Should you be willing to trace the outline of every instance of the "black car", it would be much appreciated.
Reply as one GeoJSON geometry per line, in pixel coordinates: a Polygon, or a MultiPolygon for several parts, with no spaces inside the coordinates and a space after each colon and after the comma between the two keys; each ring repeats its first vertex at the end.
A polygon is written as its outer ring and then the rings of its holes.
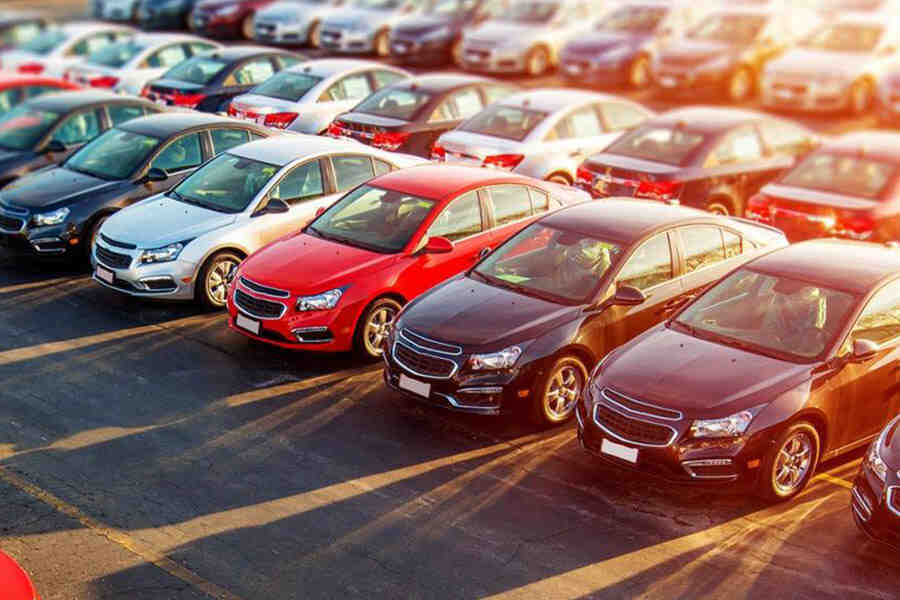
{"type": "Polygon", "coordinates": [[[648,120],[610,145],[606,151],[590,157],[579,167],[577,184],[595,197],[626,196],[687,205],[726,215],[743,215],[747,201],[763,186],[794,165],[798,159],[813,150],[819,143],[818,136],[801,125],[762,113],[738,109],[707,107],[688,107],[667,112],[648,120]]]}
{"type": "Polygon", "coordinates": [[[0,15],[0,51],[16,47],[28,41],[47,27],[48,21],[46,17],[35,15],[13,14],[0,15]]]}
{"type": "Polygon", "coordinates": [[[26,101],[0,116],[0,187],[27,173],[58,163],[78,148],[112,127],[134,118],[157,113],[163,110],[144,99],[118,95],[105,91],[84,90],[47,94],[26,101]]]}
{"type": "Polygon", "coordinates": [[[115,211],[169,188],[178,183],[203,162],[214,155],[257,138],[271,136],[271,131],[254,124],[202,113],[192,112],[161,114],[133,120],[111,129],[72,155],[61,165],[22,178],[0,192],[0,239],[6,247],[14,252],[39,256],[87,258],[94,237],[102,222],[115,211]]]}
{"type": "Polygon", "coordinates": [[[180,63],[168,71],[160,78],[150,82],[142,92],[143,96],[159,104],[191,108],[204,112],[226,112],[231,99],[249,90],[275,73],[305,60],[303,56],[285,51],[254,46],[234,46],[191,58],[180,63]]]}
{"type": "Polygon", "coordinates": [[[485,21],[496,15],[503,3],[490,0],[433,0],[425,6],[424,10],[416,14],[402,19],[395,24],[390,35],[390,55],[395,61],[405,64],[427,64],[431,65],[448,63],[461,64],[461,38],[463,29],[485,21]]]}
{"type": "Polygon", "coordinates": [[[196,3],[196,0],[140,0],[136,13],[138,26],[146,30],[180,30],[189,28],[189,17],[196,3]]]}
{"type": "Polygon", "coordinates": [[[855,522],[865,533],[874,539],[891,545],[896,550],[900,551],[900,417],[896,417],[870,446],[862,463],[852,489],[851,507],[855,522]]]}
{"type": "Polygon", "coordinates": [[[408,79],[381,89],[360,102],[353,110],[338,117],[328,128],[327,134],[336,137],[347,137],[382,149],[429,157],[433,144],[441,134],[452,129],[493,102],[516,91],[513,86],[477,76],[444,74],[408,79]]]}
{"type": "Polygon", "coordinates": [[[587,203],[559,210],[525,228],[467,273],[438,286],[409,303],[396,318],[384,354],[386,383],[393,389],[444,408],[484,415],[525,408],[537,424],[552,425],[570,418],[593,366],[607,353],[661,321],[705,287],[757,255],[788,243],[778,230],[682,207],[622,199],[587,203]]]}

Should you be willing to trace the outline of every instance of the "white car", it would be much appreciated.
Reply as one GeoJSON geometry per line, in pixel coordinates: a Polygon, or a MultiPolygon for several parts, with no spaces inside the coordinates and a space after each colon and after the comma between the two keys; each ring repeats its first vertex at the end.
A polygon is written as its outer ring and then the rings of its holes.
{"type": "Polygon", "coordinates": [[[108,45],[91,54],[81,63],[66,70],[66,78],[83,86],[100,87],[112,89],[117,92],[138,95],[148,82],[161,76],[175,65],[197,54],[221,48],[221,44],[190,35],[159,33],[142,33],[123,41],[108,45]]]}
{"type": "Polygon", "coordinates": [[[382,151],[356,143],[317,136],[286,135],[250,142],[230,149],[207,162],[168,192],[151,197],[114,214],[102,225],[93,254],[97,263],[97,249],[128,255],[131,259],[126,268],[114,268],[115,280],[129,285],[113,286],[95,275],[95,280],[112,289],[135,296],[164,298],[174,300],[198,300],[212,307],[224,307],[231,275],[241,260],[266,244],[301,228],[347,191],[377,175],[423,162],[418,158],[382,151]]]}
{"type": "Polygon", "coordinates": [[[344,0],[301,0],[297,1],[281,0],[257,10],[254,20],[254,39],[260,42],[276,44],[306,44],[314,48],[319,48],[321,24],[325,19],[344,10],[344,0]]]}
{"type": "Polygon", "coordinates": [[[338,53],[365,54],[373,54],[380,57],[387,57],[390,53],[390,34],[392,26],[400,20],[409,15],[420,11],[426,0],[352,0],[343,10],[323,20],[320,35],[320,47],[338,53]]]}
{"type": "Polygon", "coordinates": [[[92,53],[109,44],[127,39],[136,33],[133,28],[121,25],[93,22],[74,22],[49,27],[21,46],[0,54],[0,68],[27,74],[40,74],[53,77],[61,77],[68,68],[80,62],[92,53]]]}
{"type": "Polygon", "coordinates": [[[432,151],[432,158],[442,161],[505,169],[521,174],[565,184],[575,183],[578,165],[592,154],[603,151],[626,131],[642,123],[654,113],[639,104],[613,95],[561,89],[540,89],[515,94],[490,105],[455,129],[440,136],[432,151]]]}
{"type": "Polygon", "coordinates": [[[263,125],[284,128],[300,133],[319,134],[324,132],[335,117],[351,109],[376,90],[409,77],[409,72],[372,61],[349,59],[319,59],[305,62],[276,74],[246,94],[236,97],[231,103],[228,113],[232,117],[253,120],[263,125]]]}

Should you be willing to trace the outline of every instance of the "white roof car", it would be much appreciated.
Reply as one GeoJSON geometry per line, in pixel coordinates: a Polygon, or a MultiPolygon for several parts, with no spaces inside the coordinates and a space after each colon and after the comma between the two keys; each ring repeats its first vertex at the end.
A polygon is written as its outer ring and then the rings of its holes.
{"type": "Polygon", "coordinates": [[[297,132],[315,134],[323,133],[336,116],[351,109],[374,91],[411,76],[406,71],[371,61],[352,59],[322,59],[308,61],[278,73],[246,94],[236,97],[232,102],[228,111],[230,116],[256,121],[261,124],[284,128],[297,132]]]}
{"type": "Polygon", "coordinates": [[[654,114],[650,110],[632,101],[613,95],[563,89],[538,89],[515,94],[488,106],[453,130],[442,135],[435,145],[432,157],[442,161],[501,168],[532,177],[570,184],[575,181],[577,168],[591,154],[602,151],[626,131],[640,124],[654,114]]]}

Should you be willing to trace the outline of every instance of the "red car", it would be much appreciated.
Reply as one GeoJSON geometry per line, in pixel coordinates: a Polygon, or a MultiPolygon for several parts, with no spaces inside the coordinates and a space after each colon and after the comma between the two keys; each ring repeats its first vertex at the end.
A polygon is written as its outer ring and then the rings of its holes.
{"type": "Polygon", "coordinates": [[[34,586],[26,572],[10,557],[6,554],[0,551],[0,588],[3,600],[41,600],[34,586]]]}
{"type": "Polygon", "coordinates": [[[229,294],[230,327],[251,338],[288,348],[322,351],[345,351],[353,349],[366,356],[378,358],[391,323],[405,303],[439,283],[472,267],[481,257],[548,210],[589,199],[589,195],[574,189],[497,170],[441,165],[424,165],[381,175],[350,191],[300,231],[269,244],[246,259],[238,269],[229,294]]]}
{"type": "Polygon", "coordinates": [[[273,0],[200,0],[194,6],[189,18],[189,25],[191,29],[199,34],[214,38],[236,38],[253,39],[254,29],[253,21],[256,11],[270,4],[273,0]]]}
{"type": "Polygon", "coordinates": [[[6,71],[0,71],[0,114],[4,113],[27,99],[49,92],[79,89],[76,84],[60,79],[45,76],[20,74],[6,71]]]}

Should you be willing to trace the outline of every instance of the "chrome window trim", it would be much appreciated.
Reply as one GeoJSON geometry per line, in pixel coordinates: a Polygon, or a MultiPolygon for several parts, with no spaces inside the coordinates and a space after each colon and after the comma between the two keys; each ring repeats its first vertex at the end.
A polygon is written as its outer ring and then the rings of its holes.
{"type": "MultiPolygon", "coordinates": [[[[391,350],[391,356],[403,369],[419,377],[437,381],[448,380],[455,376],[459,369],[459,365],[455,362],[448,359],[432,355],[434,358],[448,362],[453,365],[450,374],[446,376],[438,376],[421,373],[407,365],[397,357],[396,352],[397,345],[402,345],[415,352],[420,352],[408,344],[399,340],[395,340],[391,350]]],[[[421,353],[428,354],[426,351],[421,353]]]]}
{"type": "Polygon", "coordinates": [[[412,331],[412,335],[416,336],[442,346],[457,347],[459,351],[453,352],[447,352],[423,346],[410,339],[406,334],[407,328],[401,328],[399,331],[399,336],[405,345],[412,346],[426,353],[438,354],[448,356],[458,356],[462,355],[462,347],[457,344],[448,343],[433,339],[412,331]]]}
{"type": "Polygon", "coordinates": [[[889,511],[895,515],[900,516],[900,509],[894,507],[893,502],[895,495],[900,501],[900,485],[895,485],[887,488],[886,495],[886,505],[889,511]]]}
{"type": "Polygon", "coordinates": [[[637,414],[648,417],[661,419],[669,421],[682,421],[684,417],[683,413],[677,410],[659,406],[638,400],[628,395],[608,387],[604,387],[600,392],[602,397],[610,403],[631,413],[637,414]],[[617,402],[607,394],[607,390],[619,395],[637,404],[650,407],[677,413],[679,417],[667,417],[639,411],[629,408],[617,402]]]}
{"type": "MultiPolygon", "coordinates": [[[[260,316],[240,305],[237,299],[237,295],[236,293],[232,295],[232,299],[235,306],[237,308],[246,315],[259,320],[272,321],[281,319],[287,311],[287,307],[284,303],[278,302],[274,302],[272,303],[278,304],[283,308],[279,316],[275,317],[260,316]]],[[[258,298],[254,294],[250,293],[243,289],[241,291],[252,297],[268,302],[272,302],[272,301],[265,298],[258,298]]]]}
{"type": "Polygon", "coordinates": [[[636,441],[623,437],[607,428],[597,417],[597,408],[601,405],[598,403],[593,406],[592,419],[596,425],[602,429],[607,434],[627,444],[644,447],[657,448],[663,448],[668,447],[674,442],[678,435],[678,431],[668,425],[636,418],[621,412],[612,407],[607,407],[626,417],[641,421],[669,429],[673,434],[665,444],[654,444],[636,441]]]}

